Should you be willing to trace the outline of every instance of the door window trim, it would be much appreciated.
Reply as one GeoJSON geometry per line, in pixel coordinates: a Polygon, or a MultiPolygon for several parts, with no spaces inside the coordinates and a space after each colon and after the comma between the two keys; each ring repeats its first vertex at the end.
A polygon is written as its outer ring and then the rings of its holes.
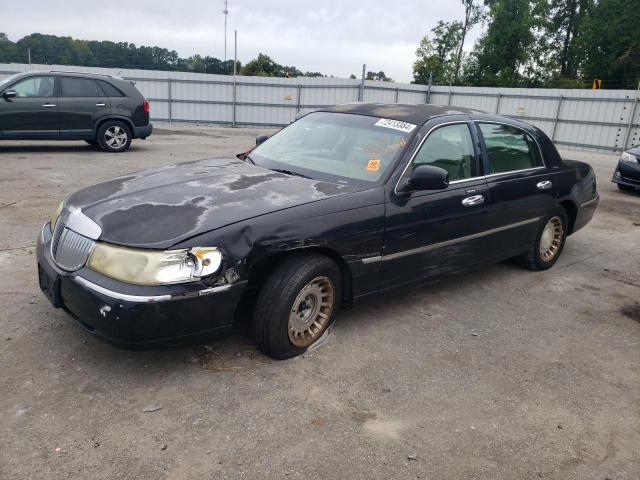
{"type": "MultiPolygon", "coordinates": [[[[439,123],[428,130],[425,136],[414,150],[409,160],[402,171],[393,189],[395,195],[400,196],[398,189],[400,182],[404,177],[409,167],[413,162],[414,159],[417,155],[425,142],[434,130],[451,125],[463,124],[467,125],[471,137],[474,144],[474,149],[475,161],[478,162],[478,154],[470,125],[473,120],[465,119],[466,120],[461,120],[439,123]]],[[[455,180],[449,183],[449,185],[459,183],[475,180],[483,178],[482,176],[479,176],[466,179],[455,180]]],[[[480,152],[480,156],[482,157],[482,152],[480,152]]]]}
{"type": "MultiPolygon", "coordinates": [[[[546,161],[539,143],[533,134],[518,126],[507,122],[491,120],[471,120],[473,122],[482,145],[482,153],[483,157],[486,157],[486,165],[488,168],[490,160],[487,148],[486,147],[486,143],[479,124],[483,123],[501,125],[511,127],[519,130],[533,139],[537,147],[542,162],[542,166],[533,167],[525,169],[513,170],[505,172],[500,172],[491,174],[487,172],[484,176],[485,179],[499,176],[510,175],[516,173],[520,173],[537,170],[547,170],[548,168],[546,161]]],[[[483,163],[483,172],[485,166],[483,163]]]]}
{"type": "Polygon", "coordinates": [[[29,97],[15,97],[18,98],[23,98],[27,99],[29,98],[33,99],[50,98],[55,98],[58,96],[57,85],[58,85],[57,76],[44,72],[42,74],[32,75],[26,76],[18,79],[10,85],[4,88],[3,93],[9,90],[14,89],[16,85],[24,81],[25,81],[37,78],[52,78],[54,83],[53,92],[52,96],[42,97],[37,96],[29,97]]]}

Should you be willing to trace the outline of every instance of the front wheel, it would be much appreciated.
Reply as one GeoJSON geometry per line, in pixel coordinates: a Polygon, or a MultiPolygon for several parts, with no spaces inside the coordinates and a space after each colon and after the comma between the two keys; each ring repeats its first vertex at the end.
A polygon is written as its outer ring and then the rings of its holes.
{"type": "Polygon", "coordinates": [[[558,207],[542,221],[536,235],[535,239],[527,250],[519,258],[520,262],[526,267],[535,271],[550,269],[557,261],[564,247],[566,239],[568,233],[567,226],[568,225],[566,212],[562,208],[558,207]]]}
{"type": "Polygon", "coordinates": [[[257,345],[263,353],[277,359],[284,359],[300,355],[320,339],[333,320],[340,302],[341,282],[341,273],[337,265],[330,259],[322,255],[309,253],[291,256],[279,264],[262,288],[255,306],[253,317],[253,329],[257,345]]]}
{"type": "Polygon", "coordinates": [[[631,191],[635,190],[634,188],[626,185],[620,184],[618,183],[617,185],[619,190],[624,191],[631,191]]]}
{"type": "Polygon", "coordinates": [[[102,149],[108,152],[122,152],[128,149],[132,140],[132,135],[128,126],[122,122],[118,121],[107,121],[98,128],[97,141],[102,149]]]}

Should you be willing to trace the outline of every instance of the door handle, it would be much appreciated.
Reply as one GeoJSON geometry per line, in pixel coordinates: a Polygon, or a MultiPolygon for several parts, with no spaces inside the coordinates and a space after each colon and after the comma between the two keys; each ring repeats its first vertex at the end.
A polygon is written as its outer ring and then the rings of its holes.
{"type": "Polygon", "coordinates": [[[96,106],[101,107],[105,107],[106,105],[106,103],[96,103],[96,106]]]}
{"type": "Polygon", "coordinates": [[[468,207],[472,206],[481,205],[483,204],[485,200],[483,195],[474,195],[476,196],[471,196],[466,198],[462,200],[462,205],[468,207]]]}
{"type": "Polygon", "coordinates": [[[48,104],[43,104],[42,107],[48,108],[52,108],[57,106],[55,104],[51,104],[47,103],[48,104]]]}
{"type": "Polygon", "coordinates": [[[543,190],[547,190],[551,188],[552,186],[552,182],[550,181],[542,181],[538,183],[537,183],[536,187],[539,189],[543,190]]]}

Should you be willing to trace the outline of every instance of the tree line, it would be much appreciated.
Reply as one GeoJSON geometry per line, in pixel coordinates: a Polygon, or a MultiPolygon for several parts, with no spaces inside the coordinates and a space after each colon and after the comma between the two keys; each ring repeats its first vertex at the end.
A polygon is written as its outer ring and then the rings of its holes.
{"type": "Polygon", "coordinates": [[[475,0],[461,0],[464,7],[464,19],[447,22],[440,21],[420,43],[413,68],[414,82],[422,84],[442,84],[482,86],[576,88],[590,87],[595,79],[602,80],[603,88],[633,89],[640,88],[640,2],[627,0],[484,0],[482,5],[475,0]],[[470,30],[478,24],[484,25],[484,32],[472,47],[469,53],[464,52],[466,38],[470,30]]]}
{"type": "MultiPolygon", "coordinates": [[[[0,63],[27,63],[30,59],[32,63],[130,69],[147,69],[169,71],[182,71],[215,74],[232,74],[234,60],[225,61],[211,56],[202,56],[198,54],[182,59],[176,51],[158,47],[137,46],[133,43],[121,42],[80,40],[69,37],[61,37],[36,33],[28,35],[13,43],[5,33],[0,33],[0,63]]],[[[235,68],[239,74],[257,76],[289,77],[304,76],[316,77],[323,76],[320,72],[303,72],[296,67],[280,65],[267,55],[260,53],[256,58],[243,65],[238,61],[235,68]]]]}

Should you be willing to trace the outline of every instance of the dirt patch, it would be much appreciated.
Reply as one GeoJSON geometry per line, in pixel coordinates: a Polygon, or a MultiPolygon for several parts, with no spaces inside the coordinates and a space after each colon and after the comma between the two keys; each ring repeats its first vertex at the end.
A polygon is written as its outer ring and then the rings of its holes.
{"type": "Polygon", "coordinates": [[[635,321],[640,322],[640,304],[636,303],[629,305],[624,306],[619,310],[623,315],[635,321]]]}

